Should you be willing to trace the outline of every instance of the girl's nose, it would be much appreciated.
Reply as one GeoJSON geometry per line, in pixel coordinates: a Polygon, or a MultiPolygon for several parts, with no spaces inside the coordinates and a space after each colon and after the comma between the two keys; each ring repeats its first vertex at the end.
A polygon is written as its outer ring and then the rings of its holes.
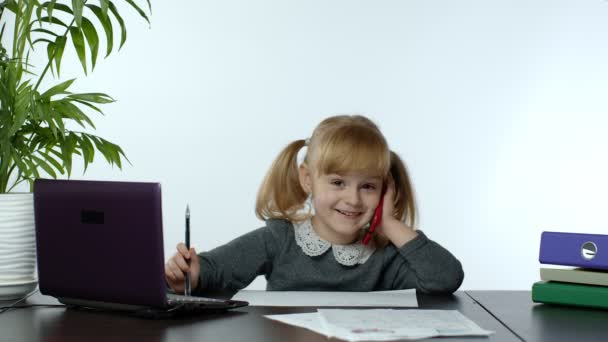
{"type": "Polygon", "coordinates": [[[354,188],[356,189],[347,189],[345,192],[345,197],[344,199],[346,203],[352,206],[356,206],[359,205],[361,198],[360,200],[360,195],[358,189],[354,188]]]}

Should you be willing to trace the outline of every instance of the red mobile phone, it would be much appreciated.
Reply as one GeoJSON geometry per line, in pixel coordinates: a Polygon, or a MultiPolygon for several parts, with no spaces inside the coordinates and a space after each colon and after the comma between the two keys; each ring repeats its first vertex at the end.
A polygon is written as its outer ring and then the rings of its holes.
{"type": "Polygon", "coordinates": [[[383,185],[382,193],[381,198],[375,210],[374,215],[370,224],[370,226],[363,239],[362,242],[365,245],[367,245],[371,239],[371,238],[377,227],[381,222],[382,215],[383,211],[383,206],[384,196],[386,192],[386,185],[383,185]]]}

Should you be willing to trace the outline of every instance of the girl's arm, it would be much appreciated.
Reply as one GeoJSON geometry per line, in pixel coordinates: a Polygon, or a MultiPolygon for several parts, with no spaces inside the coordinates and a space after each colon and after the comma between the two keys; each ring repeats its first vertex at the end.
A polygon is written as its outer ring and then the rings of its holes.
{"type": "Polygon", "coordinates": [[[391,177],[388,182],[387,190],[384,196],[383,215],[381,225],[381,232],[389,239],[396,249],[396,253],[389,253],[388,264],[384,274],[383,287],[387,289],[399,289],[414,288],[427,293],[452,293],[459,288],[464,278],[464,274],[461,264],[449,251],[427,237],[421,232],[416,230],[392,216],[394,210],[395,188],[394,182],[391,177]]]}
{"type": "Polygon", "coordinates": [[[198,255],[200,266],[199,286],[194,292],[198,294],[207,290],[239,290],[250,284],[258,275],[269,274],[272,270],[272,263],[283,238],[283,230],[288,229],[281,226],[279,221],[269,221],[267,226],[250,232],[239,237],[224,245],[198,255]]]}
{"type": "Polygon", "coordinates": [[[400,247],[394,246],[387,247],[388,264],[383,275],[382,287],[395,290],[400,289],[413,288],[426,293],[452,293],[460,287],[464,278],[464,274],[461,263],[446,249],[437,243],[427,238],[423,232],[417,231],[417,236],[400,247]]]}
{"type": "Polygon", "coordinates": [[[410,227],[403,222],[399,221],[392,217],[390,217],[386,221],[382,223],[382,231],[386,236],[393,244],[399,248],[417,237],[418,233],[410,227]]]}

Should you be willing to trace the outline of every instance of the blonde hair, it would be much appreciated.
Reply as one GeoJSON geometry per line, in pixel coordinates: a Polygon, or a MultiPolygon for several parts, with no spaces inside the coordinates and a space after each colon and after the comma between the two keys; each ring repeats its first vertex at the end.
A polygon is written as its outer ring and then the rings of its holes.
{"type": "MultiPolygon", "coordinates": [[[[373,122],[364,116],[356,115],[340,115],[327,118],[316,127],[308,143],[308,148],[303,164],[319,175],[335,173],[363,172],[381,177],[386,180],[390,172],[395,182],[396,191],[394,217],[414,228],[416,220],[416,208],[413,188],[405,165],[398,155],[390,150],[384,136],[373,122]]],[[[264,179],[259,190],[256,202],[256,216],[263,220],[274,218],[300,221],[310,216],[302,212],[308,195],[300,184],[297,160],[297,155],[301,148],[307,145],[307,140],[301,139],[288,144],[278,155],[264,179]]]]}

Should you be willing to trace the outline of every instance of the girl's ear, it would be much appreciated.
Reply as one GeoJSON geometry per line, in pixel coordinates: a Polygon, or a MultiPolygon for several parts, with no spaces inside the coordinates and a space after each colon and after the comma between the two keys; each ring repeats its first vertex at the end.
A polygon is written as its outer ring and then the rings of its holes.
{"type": "Polygon", "coordinates": [[[312,176],[309,169],[306,165],[302,164],[299,168],[299,180],[301,186],[308,195],[312,192],[312,176]]]}

